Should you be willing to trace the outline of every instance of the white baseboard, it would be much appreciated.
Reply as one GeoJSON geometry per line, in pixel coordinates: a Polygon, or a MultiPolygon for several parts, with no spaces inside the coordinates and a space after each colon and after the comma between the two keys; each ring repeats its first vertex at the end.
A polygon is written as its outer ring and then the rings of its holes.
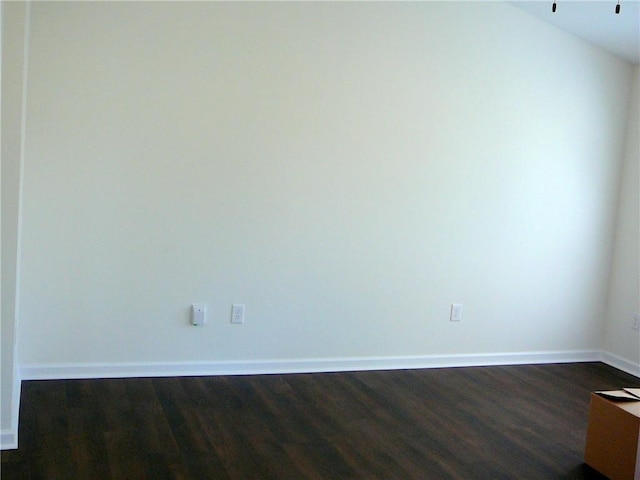
{"type": "Polygon", "coordinates": [[[18,433],[19,411],[21,392],[21,380],[18,376],[14,376],[14,382],[12,396],[11,427],[8,429],[4,429],[0,430],[0,450],[9,450],[18,448],[18,433]]]}
{"type": "Polygon", "coordinates": [[[20,368],[20,377],[25,380],[100,378],[235,375],[332,372],[347,371],[386,370],[503,365],[558,363],[600,361],[602,357],[600,351],[566,351],[562,352],[547,352],[445,355],[353,358],[235,361],[201,362],[111,364],[75,364],[25,365],[20,368]]]}
{"type": "Polygon", "coordinates": [[[5,450],[18,449],[18,444],[17,427],[15,431],[13,429],[9,430],[8,429],[0,431],[0,450],[5,450]]]}
{"type": "Polygon", "coordinates": [[[635,376],[640,378],[640,364],[635,363],[611,353],[603,351],[601,354],[601,361],[613,367],[635,376]]]}

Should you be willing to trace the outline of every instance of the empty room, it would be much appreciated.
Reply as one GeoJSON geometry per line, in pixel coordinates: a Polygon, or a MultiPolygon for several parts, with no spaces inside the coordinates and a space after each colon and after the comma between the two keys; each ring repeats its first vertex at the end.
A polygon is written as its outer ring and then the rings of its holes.
{"type": "Polygon", "coordinates": [[[640,250],[639,1],[565,2],[312,2],[62,1],[2,2],[2,280],[0,433],[2,478],[27,480],[178,479],[417,479],[619,479],[608,468],[639,472],[638,415],[594,434],[597,404],[632,412],[640,403],[608,399],[594,392],[640,388],[640,250]],[[589,441],[614,438],[596,449],[604,464],[589,459],[589,441]]]}

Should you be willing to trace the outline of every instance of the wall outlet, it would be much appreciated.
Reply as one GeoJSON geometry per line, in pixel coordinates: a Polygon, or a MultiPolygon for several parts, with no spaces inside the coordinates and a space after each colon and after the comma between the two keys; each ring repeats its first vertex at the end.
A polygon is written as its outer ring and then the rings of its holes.
{"type": "Polygon", "coordinates": [[[633,330],[640,331],[640,314],[635,314],[632,321],[631,327],[633,330]]]}
{"type": "Polygon", "coordinates": [[[245,305],[236,304],[232,305],[231,323],[238,324],[242,324],[244,323],[244,319],[245,305]]]}
{"type": "Polygon", "coordinates": [[[193,304],[191,311],[191,324],[194,326],[200,326],[206,324],[206,305],[202,304],[193,304]]]}
{"type": "Polygon", "coordinates": [[[450,321],[461,321],[462,317],[463,305],[461,304],[452,304],[451,306],[450,317],[450,321]]]}

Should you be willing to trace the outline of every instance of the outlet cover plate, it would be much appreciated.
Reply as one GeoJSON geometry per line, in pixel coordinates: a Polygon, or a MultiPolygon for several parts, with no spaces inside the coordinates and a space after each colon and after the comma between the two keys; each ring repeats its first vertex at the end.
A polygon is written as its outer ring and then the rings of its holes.
{"type": "Polygon", "coordinates": [[[232,305],[231,323],[238,324],[243,324],[244,322],[245,305],[237,304],[232,305]]]}
{"type": "Polygon", "coordinates": [[[455,322],[461,321],[462,317],[463,305],[461,304],[452,304],[451,307],[450,317],[450,321],[455,322]]]}

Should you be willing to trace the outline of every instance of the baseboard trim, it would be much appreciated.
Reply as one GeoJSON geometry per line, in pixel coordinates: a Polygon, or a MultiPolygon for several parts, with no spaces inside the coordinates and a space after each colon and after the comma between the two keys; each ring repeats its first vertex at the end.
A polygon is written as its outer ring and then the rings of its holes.
{"type": "Polygon", "coordinates": [[[0,430],[0,450],[9,450],[18,448],[18,433],[19,413],[21,393],[21,385],[22,387],[21,379],[16,375],[14,378],[14,383],[12,397],[11,426],[9,429],[4,429],[0,430]]]}
{"type": "Polygon", "coordinates": [[[602,362],[607,364],[613,367],[635,376],[640,378],[640,365],[611,353],[603,351],[601,354],[601,358],[602,362]]]}
{"type": "Polygon", "coordinates": [[[564,351],[562,352],[544,352],[413,356],[389,357],[308,359],[237,361],[157,363],[79,364],[28,365],[20,367],[20,377],[25,380],[147,377],[235,375],[306,373],[378,370],[389,370],[507,365],[601,361],[600,351],[564,351]]]}
{"type": "Polygon", "coordinates": [[[17,427],[16,430],[10,429],[12,430],[6,429],[0,431],[0,449],[5,450],[18,449],[18,444],[17,427]]]}

